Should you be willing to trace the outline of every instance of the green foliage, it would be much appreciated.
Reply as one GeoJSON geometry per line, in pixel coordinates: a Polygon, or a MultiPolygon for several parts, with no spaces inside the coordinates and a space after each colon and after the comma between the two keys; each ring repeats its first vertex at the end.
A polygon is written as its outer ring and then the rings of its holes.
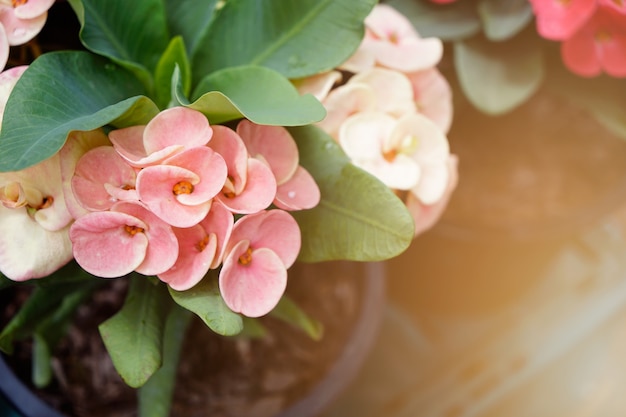
{"type": "Polygon", "coordinates": [[[160,108],[166,108],[171,103],[173,91],[171,85],[174,74],[175,68],[178,68],[178,72],[175,78],[177,83],[180,82],[180,87],[185,97],[189,95],[191,86],[191,68],[187,56],[183,39],[179,36],[173,38],[168,47],[160,59],[155,71],[155,92],[157,102],[160,108]]]}
{"type": "Polygon", "coordinates": [[[172,298],[176,303],[199,316],[202,320],[210,329],[219,334],[227,336],[232,336],[241,332],[243,328],[242,316],[230,310],[224,302],[220,294],[216,280],[206,276],[202,281],[192,288],[185,291],[176,291],[170,288],[169,291],[172,298]]]}
{"type": "Polygon", "coordinates": [[[130,278],[130,286],[126,300],[121,310],[98,327],[105,345],[116,369],[122,378],[129,386],[137,388],[143,385],[162,365],[162,353],[163,333],[167,311],[168,301],[167,292],[161,283],[153,283],[145,277],[133,274],[130,278]]]}
{"type": "Polygon", "coordinates": [[[215,14],[214,20],[197,44],[192,55],[195,83],[211,72],[224,68],[250,64],[266,66],[275,70],[290,78],[299,78],[334,68],[346,60],[359,45],[364,32],[363,21],[377,0],[265,0],[261,1],[229,0],[215,14]]]}
{"type": "Polygon", "coordinates": [[[386,3],[393,7],[407,17],[414,25],[422,37],[438,37],[445,41],[457,40],[466,38],[475,35],[481,31],[481,21],[476,9],[475,2],[468,0],[459,0],[455,3],[443,5],[430,2],[430,0],[391,0],[386,3]]]}
{"type": "Polygon", "coordinates": [[[106,60],[85,52],[69,51],[44,54],[33,62],[17,83],[7,103],[0,135],[0,171],[13,171],[23,169],[42,161],[55,154],[62,147],[70,130],[91,130],[111,123],[122,125],[122,119],[115,121],[125,115],[123,123],[141,124],[147,115],[154,115],[158,109],[150,100],[142,96],[145,91],[137,80],[130,73],[106,60]]]}
{"type": "Polygon", "coordinates": [[[172,36],[181,36],[184,38],[187,54],[190,55],[197,45],[198,40],[202,38],[209,27],[213,17],[218,0],[205,0],[200,3],[196,0],[164,0],[165,11],[168,27],[172,36]]]}
{"type": "MultiPolygon", "coordinates": [[[[215,124],[245,117],[258,124],[289,126],[297,126],[317,122],[324,118],[326,112],[321,103],[311,95],[300,96],[296,89],[284,76],[270,69],[257,66],[244,66],[240,67],[228,68],[212,73],[203,79],[193,93],[194,103],[187,106],[202,112],[209,118],[210,122],[215,124]]],[[[179,93],[178,100],[184,105],[184,98],[179,93]]]]}
{"type": "Polygon", "coordinates": [[[478,11],[483,24],[483,29],[486,37],[493,41],[501,41],[509,39],[521,31],[534,17],[531,4],[528,0],[480,0],[478,4],[478,11]]]}
{"type": "Polygon", "coordinates": [[[374,261],[388,259],[398,255],[408,248],[413,239],[414,229],[413,221],[403,202],[386,186],[369,174],[351,164],[334,140],[321,130],[313,126],[305,126],[290,129],[300,151],[300,164],[313,175],[321,191],[321,201],[314,209],[292,213],[298,222],[302,232],[302,245],[299,260],[309,262],[344,259],[362,261],[374,261]]]}
{"type": "Polygon", "coordinates": [[[75,8],[81,22],[80,38],[84,45],[93,52],[111,59],[134,73],[139,78],[149,91],[152,86],[152,74],[162,53],[168,45],[169,36],[165,19],[165,10],[162,0],[143,0],[139,2],[133,2],[131,8],[127,0],[82,0],[80,9],[75,8]]]}
{"type": "Polygon", "coordinates": [[[163,348],[163,363],[161,367],[138,391],[139,417],[166,417],[170,415],[170,410],[176,379],[176,372],[179,361],[185,334],[192,317],[191,313],[186,309],[174,306],[168,315],[165,325],[163,348]]]}
{"type": "Polygon", "coordinates": [[[322,339],[323,333],[323,325],[318,321],[311,318],[290,298],[286,295],[283,295],[277,306],[270,312],[270,315],[281,320],[286,322],[303,331],[314,340],[318,341],[322,339]]]}
{"type": "Polygon", "coordinates": [[[539,88],[544,76],[544,66],[542,53],[535,34],[527,31],[506,42],[491,42],[480,36],[454,43],[454,61],[461,87],[468,99],[480,110],[489,114],[501,114],[511,110],[529,98],[539,88]]]}

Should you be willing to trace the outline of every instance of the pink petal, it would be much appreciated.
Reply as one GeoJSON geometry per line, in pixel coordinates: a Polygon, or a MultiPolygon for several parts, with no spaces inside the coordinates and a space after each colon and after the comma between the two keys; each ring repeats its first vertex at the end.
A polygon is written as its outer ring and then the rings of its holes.
{"type": "Polygon", "coordinates": [[[594,12],[597,4],[596,0],[571,0],[567,1],[557,0],[530,0],[532,4],[536,18],[538,32],[542,37],[552,40],[565,40],[569,38],[584,25],[594,12]]]}
{"type": "Polygon", "coordinates": [[[448,182],[443,197],[435,203],[431,205],[427,205],[421,202],[413,193],[409,193],[406,204],[409,211],[414,219],[416,236],[424,232],[434,226],[444,212],[458,182],[458,169],[457,171],[458,160],[456,156],[451,155],[447,165],[448,169],[448,182]]]}
{"type": "Polygon", "coordinates": [[[248,241],[251,247],[255,250],[259,248],[269,248],[281,258],[284,264],[285,268],[289,268],[295,261],[299,252],[301,244],[301,236],[299,226],[293,217],[288,213],[282,210],[269,210],[245,216],[239,219],[235,224],[226,252],[230,253],[235,245],[242,241],[248,241]]]}
{"type": "Polygon", "coordinates": [[[269,167],[259,160],[252,158],[248,158],[247,165],[247,174],[248,180],[244,189],[234,196],[226,193],[220,193],[216,197],[224,206],[234,213],[244,214],[255,213],[265,209],[271,204],[275,197],[276,193],[276,181],[272,172],[269,167]]]}
{"type": "Polygon", "coordinates": [[[260,154],[269,165],[276,179],[277,184],[279,185],[291,178],[294,174],[298,166],[299,158],[298,149],[294,140],[288,131],[284,127],[276,126],[258,125],[244,118],[237,126],[237,133],[243,140],[250,156],[256,157],[260,154]]]}
{"type": "Polygon", "coordinates": [[[219,276],[220,291],[225,302],[230,309],[249,317],[259,317],[268,313],[277,305],[285,290],[287,281],[287,272],[280,258],[271,249],[261,248],[253,251],[251,255],[252,260],[248,265],[242,265],[239,261],[239,257],[245,254],[248,247],[247,242],[242,241],[232,250],[225,260],[219,276]]]}
{"type": "Polygon", "coordinates": [[[144,131],[144,144],[147,154],[157,152],[172,146],[183,145],[186,149],[206,145],[211,139],[213,132],[206,117],[201,112],[183,107],[173,107],[160,112],[156,117],[149,122],[144,131]]]}
{"type": "Polygon", "coordinates": [[[26,207],[15,209],[5,208],[0,204],[0,251],[0,271],[8,278],[15,281],[23,281],[35,278],[44,277],[54,272],[72,259],[72,248],[68,231],[69,227],[55,231],[49,231],[43,228],[28,215],[26,207]]]}
{"type": "Polygon", "coordinates": [[[144,232],[148,240],[148,246],[142,264],[135,268],[136,272],[146,275],[157,275],[166,271],[173,266],[178,256],[178,242],[174,233],[171,227],[141,205],[135,203],[121,202],[113,206],[111,210],[128,214],[140,220],[147,225],[144,232]]]}
{"type": "MultiPolygon", "coordinates": [[[[21,66],[14,67],[0,73],[0,124],[1,124],[5,107],[9,97],[15,85],[23,73],[29,66],[23,65],[21,66]]],[[[6,34],[1,24],[0,27],[0,69],[4,67],[8,59],[9,51],[9,46],[6,40],[6,34]]]]}
{"type": "Polygon", "coordinates": [[[107,212],[92,212],[81,217],[74,222],[70,229],[70,237],[73,247],[74,256],[79,265],[88,272],[99,277],[109,278],[123,276],[135,270],[145,260],[148,243],[148,239],[145,233],[130,234],[125,227],[147,229],[147,225],[136,217],[122,212],[105,211],[107,212]]]}
{"type": "Polygon", "coordinates": [[[418,111],[423,114],[437,124],[442,131],[446,133],[448,132],[452,122],[453,113],[452,94],[451,88],[446,79],[436,68],[415,72],[406,75],[413,86],[414,98],[418,111]]]}
{"type": "Polygon", "coordinates": [[[143,137],[146,126],[134,126],[116,130],[109,132],[109,137],[118,153],[133,166],[138,167],[143,167],[157,164],[176,153],[183,150],[184,146],[180,144],[173,144],[157,151],[150,153],[147,151],[144,145],[143,137]]]}
{"type": "Polygon", "coordinates": [[[326,117],[317,125],[338,141],[340,127],[347,118],[354,114],[364,112],[373,111],[376,106],[376,96],[374,90],[369,86],[365,84],[355,83],[349,83],[331,91],[323,104],[327,111],[326,117]]]}
{"type": "Polygon", "coordinates": [[[595,41],[584,34],[578,33],[561,43],[561,53],[563,61],[569,70],[578,75],[586,77],[593,77],[598,75],[602,72],[602,68],[596,53],[595,41]]]}
{"type": "Polygon", "coordinates": [[[354,161],[381,159],[384,151],[383,147],[385,142],[390,135],[395,125],[396,121],[393,117],[384,113],[376,112],[362,112],[354,115],[350,117],[343,123],[339,132],[339,142],[345,152],[350,159],[354,161]]]}
{"type": "Polygon", "coordinates": [[[366,17],[365,22],[367,29],[372,32],[376,37],[385,39],[394,38],[398,40],[404,39],[419,38],[419,36],[411,22],[401,13],[389,5],[383,4],[377,4],[372,10],[370,14],[366,17]]]}
{"type": "Polygon", "coordinates": [[[218,202],[214,202],[207,216],[200,223],[208,235],[215,235],[217,240],[217,245],[216,254],[210,266],[211,269],[216,269],[221,263],[225,254],[226,246],[230,238],[234,224],[234,216],[228,209],[218,202]]]}
{"type": "Polygon", "coordinates": [[[217,125],[213,127],[214,131],[214,136],[209,146],[223,157],[226,163],[227,167],[228,176],[234,187],[234,193],[238,194],[246,187],[248,163],[248,153],[244,143],[240,136],[233,130],[225,126],[217,125]]]}
{"type": "Polygon", "coordinates": [[[376,63],[375,56],[373,51],[360,47],[348,59],[337,68],[339,69],[353,73],[359,73],[365,71],[374,67],[376,63]]]}
{"type": "Polygon", "coordinates": [[[314,179],[307,170],[299,165],[296,172],[287,183],[278,186],[276,196],[274,203],[277,207],[286,210],[301,210],[313,208],[320,202],[320,191],[318,186],[314,179]]]}
{"type": "Polygon", "coordinates": [[[187,205],[182,203],[174,192],[175,187],[179,184],[186,183],[194,186],[200,182],[199,176],[193,172],[181,167],[165,165],[156,165],[142,169],[137,176],[137,191],[140,198],[154,214],[169,224],[176,227],[190,227],[200,222],[207,214],[211,205],[211,196],[207,196],[202,203],[194,205],[187,205]]]}
{"type": "Polygon", "coordinates": [[[37,17],[47,12],[53,4],[54,4],[55,0],[28,0],[23,4],[16,6],[14,10],[15,16],[21,19],[29,19],[37,17]]]}
{"type": "Polygon", "coordinates": [[[66,143],[59,152],[61,163],[61,174],[66,205],[69,212],[73,218],[77,218],[89,212],[77,200],[72,189],[72,180],[78,160],[89,150],[101,146],[110,145],[108,138],[101,129],[90,131],[72,131],[68,136],[66,143]]]}
{"type": "Polygon", "coordinates": [[[134,192],[136,175],[134,169],[122,159],[112,146],[102,146],[90,150],[78,161],[72,181],[72,189],[76,198],[82,206],[91,211],[108,210],[120,197],[124,197],[123,193],[114,191],[119,190],[128,193],[127,188],[133,189],[133,195],[137,196],[134,192]]]}
{"type": "Polygon", "coordinates": [[[4,28],[10,46],[21,45],[33,39],[41,30],[45,24],[47,17],[47,11],[31,19],[22,19],[17,16],[13,8],[5,5],[0,5],[0,22],[4,28]]]}
{"type": "Polygon", "coordinates": [[[197,205],[202,204],[215,196],[223,188],[227,175],[227,169],[226,164],[222,156],[208,147],[203,146],[188,149],[165,160],[162,164],[181,167],[197,174],[199,178],[199,182],[194,184],[193,192],[189,194],[180,194],[177,198],[180,203],[187,205],[197,205]]]}
{"type": "Polygon", "coordinates": [[[380,41],[371,41],[367,44],[367,48],[372,51],[378,63],[383,66],[392,69],[404,72],[410,72],[433,68],[438,64],[443,55],[443,44],[441,40],[437,38],[427,38],[423,39],[410,39],[404,40],[398,44],[380,41]]]}
{"type": "Polygon", "coordinates": [[[160,280],[167,283],[173,289],[179,291],[187,290],[191,288],[201,281],[208,271],[211,264],[215,256],[217,247],[217,238],[214,234],[208,235],[201,225],[197,225],[190,228],[183,229],[179,228],[174,229],[179,245],[179,250],[178,257],[175,264],[168,270],[158,275],[160,280]]]}

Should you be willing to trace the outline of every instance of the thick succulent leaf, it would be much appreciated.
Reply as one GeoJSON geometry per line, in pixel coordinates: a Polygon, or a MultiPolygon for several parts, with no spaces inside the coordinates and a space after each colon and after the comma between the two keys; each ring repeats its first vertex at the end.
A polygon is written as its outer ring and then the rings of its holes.
{"type": "Polygon", "coordinates": [[[166,17],[171,36],[182,36],[185,44],[188,55],[191,55],[198,41],[204,34],[209,27],[217,4],[221,4],[216,0],[205,0],[200,3],[196,0],[164,0],[166,17]]]}
{"type": "Polygon", "coordinates": [[[218,11],[210,27],[198,42],[192,57],[195,81],[216,70],[228,67],[250,64],[266,66],[276,70],[289,78],[300,78],[334,68],[349,58],[359,45],[364,33],[363,21],[377,0],[265,0],[261,1],[229,0],[218,11]]]}
{"type": "Polygon", "coordinates": [[[189,96],[191,85],[191,70],[186,51],[183,39],[180,36],[173,38],[165,52],[163,54],[155,70],[155,92],[157,102],[160,108],[166,108],[172,98],[172,80],[177,67],[176,82],[180,82],[180,86],[181,90],[185,96],[189,96]]]}
{"type": "Polygon", "coordinates": [[[187,310],[178,306],[174,306],[168,315],[165,326],[163,348],[163,362],[162,366],[138,391],[139,417],[169,417],[170,411],[176,379],[176,376],[180,355],[185,337],[186,331],[191,320],[192,314],[187,310]]]}
{"type": "Polygon", "coordinates": [[[147,0],[129,3],[125,0],[82,0],[82,7],[76,11],[82,24],[80,35],[82,42],[89,50],[109,58],[130,70],[147,86],[151,85],[151,76],[162,53],[168,44],[169,36],[165,19],[165,10],[162,0],[147,0]]]}
{"type": "Polygon", "coordinates": [[[389,188],[369,174],[351,164],[334,140],[320,129],[313,126],[306,126],[289,129],[300,148],[300,164],[313,175],[321,191],[321,201],[315,208],[292,213],[298,222],[302,232],[302,247],[298,259],[308,262],[343,259],[362,261],[374,261],[392,258],[403,252],[411,244],[414,234],[414,226],[412,218],[403,203],[389,188]]]}
{"type": "Polygon", "coordinates": [[[290,298],[286,295],[283,295],[277,306],[270,312],[270,315],[288,323],[302,330],[310,337],[314,340],[321,340],[323,336],[323,324],[312,318],[304,311],[290,298]]]}
{"type": "Polygon", "coordinates": [[[168,297],[163,284],[154,284],[144,276],[130,276],[130,286],[123,308],[99,326],[99,330],[108,352],[116,369],[124,381],[130,386],[136,388],[142,386],[162,365],[162,352],[163,332],[165,321],[167,301],[168,297]]]}
{"type": "Polygon", "coordinates": [[[35,164],[55,154],[62,147],[70,130],[91,130],[110,123],[118,127],[131,124],[145,123],[159,111],[155,104],[142,95],[145,91],[137,79],[125,70],[105,59],[86,52],[68,51],[44,54],[34,61],[16,84],[6,106],[0,136],[0,171],[16,171],[35,164]]]}
{"type": "Polygon", "coordinates": [[[454,40],[463,39],[474,35],[480,32],[481,28],[481,22],[477,12],[475,3],[473,1],[459,0],[454,3],[443,5],[430,2],[430,0],[391,0],[386,2],[406,16],[411,21],[422,37],[438,37],[444,40],[454,40]]]}
{"type": "MultiPolygon", "coordinates": [[[[220,70],[204,78],[195,90],[192,97],[196,100],[188,106],[202,112],[208,117],[211,123],[217,124],[244,117],[258,124],[286,126],[298,126],[312,123],[322,120],[325,116],[326,112],[322,104],[311,95],[301,96],[292,84],[281,74],[268,68],[256,66],[243,66],[220,70]]],[[[183,95],[179,94],[177,98],[181,104],[185,104],[183,95]]]]}
{"type": "Polygon", "coordinates": [[[528,33],[523,33],[506,42],[492,42],[480,36],[454,43],[454,61],[461,87],[468,99],[478,109],[488,114],[502,114],[511,110],[525,101],[537,90],[543,80],[544,72],[543,58],[540,46],[535,36],[528,33]]]}
{"type": "Polygon", "coordinates": [[[496,41],[501,41],[506,40],[514,36],[522,30],[526,25],[532,21],[534,15],[531,4],[528,0],[480,0],[478,4],[478,11],[483,24],[483,30],[486,37],[491,40],[496,41]]]}
{"type": "Polygon", "coordinates": [[[170,288],[169,291],[174,301],[181,306],[198,315],[209,328],[220,335],[230,336],[238,334],[243,328],[243,323],[240,315],[230,310],[224,302],[220,294],[216,280],[207,277],[198,284],[189,290],[183,291],[176,291],[170,288]]]}

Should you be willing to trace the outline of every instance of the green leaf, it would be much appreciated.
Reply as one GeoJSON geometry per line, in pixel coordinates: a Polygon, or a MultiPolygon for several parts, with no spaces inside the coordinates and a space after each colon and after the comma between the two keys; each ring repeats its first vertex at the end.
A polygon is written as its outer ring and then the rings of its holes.
{"type": "Polygon", "coordinates": [[[300,164],[313,175],[321,191],[321,202],[313,209],[291,213],[298,220],[302,233],[302,246],[299,256],[300,261],[312,262],[342,259],[364,261],[372,261],[388,259],[396,256],[408,248],[413,239],[414,227],[412,218],[402,201],[386,186],[374,177],[351,164],[343,152],[332,138],[313,125],[289,129],[296,142],[300,153],[300,164]]]}
{"type": "Polygon", "coordinates": [[[165,11],[168,26],[172,36],[182,35],[187,49],[187,54],[191,55],[199,39],[203,36],[210,25],[218,2],[217,0],[204,0],[201,4],[196,0],[164,0],[165,11]]]}
{"type": "Polygon", "coordinates": [[[243,316],[243,329],[238,335],[238,337],[250,339],[257,339],[265,337],[268,333],[268,329],[256,318],[252,318],[243,316]]]}
{"type": "Polygon", "coordinates": [[[206,276],[202,281],[192,288],[185,291],[176,291],[170,288],[169,291],[174,301],[178,304],[199,316],[210,329],[219,334],[227,336],[231,336],[240,333],[243,328],[242,318],[239,314],[235,313],[228,308],[221,297],[216,281],[206,276]]]}
{"type": "Polygon", "coordinates": [[[163,352],[163,362],[162,366],[138,391],[139,417],[165,417],[169,416],[176,379],[176,375],[180,356],[186,332],[192,316],[190,312],[186,309],[174,306],[168,315],[165,326],[163,352]]]}
{"type": "Polygon", "coordinates": [[[162,56],[155,70],[155,87],[157,102],[160,108],[166,108],[172,97],[172,81],[175,68],[178,67],[177,81],[181,81],[181,89],[186,97],[190,92],[191,84],[191,70],[185,49],[184,41],[180,36],[173,38],[168,47],[162,56]]]}
{"type": "Polygon", "coordinates": [[[475,2],[466,0],[459,0],[454,3],[442,5],[433,3],[429,0],[392,0],[385,2],[406,16],[413,24],[422,37],[438,37],[445,41],[463,39],[474,35],[480,32],[481,28],[481,22],[477,12],[475,2]]]}
{"type": "Polygon", "coordinates": [[[318,321],[311,318],[290,298],[286,295],[283,295],[277,306],[270,312],[270,315],[288,323],[304,331],[308,336],[317,341],[321,340],[323,333],[323,325],[318,321]]]}
{"type": "Polygon", "coordinates": [[[192,57],[195,81],[218,69],[249,64],[267,66],[290,78],[300,78],[334,68],[349,58],[359,45],[364,33],[363,21],[375,4],[377,0],[266,0],[262,1],[228,0],[216,14],[212,24],[197,45],[192,57]]]}
{"type": "Polygon", "coordinates": [[[169,38],[165,17],[165,10],[161,0],[145,0],[130,3],[126,0],[82,0],[82,16],[78,19],[83,22],[80,34],[83,44],[90,50],[96,53],[107,57],[133,72],[149,90],[151,85],[151,74],[155,68],[160,56],[167,46],[169,38]]]}
{"type": "Polygon", "coordinates": [[[35,289],[24,304],[11,320],[4,328],[0,334],[0,350],[10,355],[13,351],[13,342],[18,339],[31,335],[40,323],[48,317],[61,303],[64,297],[77,291],[77,286],[72,284],[65,284],[52,287],[40,287],[35,289]]]}
{"type": "Polygon", "coordinates": [[[112,123],[120,128],[124,123],[137,122],[137,118],[156,114],[159,110],[149,99],[141,96],[145,91],[141,85],[131,74],[109,61],[86,52],[66,51],[43,54],[34,61],[19,80],[7,102],[0,134],[0,171],[13,171],[23,169],[44,160],[56,153],[62,147],[70,130],[91,130],[112,123]]]}
{"type": "Polygon", "coordinates": [[[145,277],[136,275],[131,277],[129,292],[121,310],[99,326],[99,330],[108,352],[116,369],[124,381],[130,386],[136,388],[142,386],[162,365],[162,351],[163,331],[167,302],[167,295],[163,284],[154,285],[145,277]]]}
{"type": "Polygon", "coordinates": [[[525,101],[537,90],[541,83],[544,75],[544,68],[542,54],[538,40],[535,36],[522,35],[505,42],[490,42],[481,37],[455,42],[454,47],[454,61],[460,84],[463,91],[471,103],[480,110],[488,114],[501,114],[511,110],[525,101]]]}
{"type": "MultiPolygon", "coordinates": [[[[192,96],[196,101],[188,106],[202,112],[208,117],[211,123],[217,124],[244,117],[258,124],[288,126],[295,126],[309,124],[322,120],[325,116],[326,112],[322,104],[311,95],[300,96],[295,87],[282,75],[270,69],[256,66],[242,66],[218,71],[204,78],[194,92],[192,96]]],[[[179,102],[183,102],[184,98],[178,97],[179,102]]]]}
{"type": "Polygon", "coordinates": [[[47,386],[52,381],[52,372],[51,361],[52,357],[49,344],[47,342],[44,337],[37,333],[34,334],[32,353],[32,381],[35,386],[39,388],[47,386]]]}
{"type": "Polygon", "coordinates": [[[480,0],[478,4],[478,11],[483,24],[483,29],[486,37],[491,40],[496,41],[501,41],[509,39],[521,31],[528,23],[532,21],[534,16],[531,4],[528,0],[480,0]]]}

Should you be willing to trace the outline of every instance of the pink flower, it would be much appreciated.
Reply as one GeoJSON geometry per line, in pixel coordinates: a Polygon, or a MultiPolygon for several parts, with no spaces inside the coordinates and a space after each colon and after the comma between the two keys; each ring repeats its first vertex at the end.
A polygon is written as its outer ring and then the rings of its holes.
{"type": "Polygon", "coordinates": [[[237,132],[243,140],[250,155],[267,163],[275,177],[277,185],[276,197],[273,202],[276,206],[285,210],[298,210],[314,208],[320,201],[320,191],[314,179],[304,168],[299,165],[299,158],[298,149],[294,140],[285,127],[259,125],[244,119],[237,125],[237,132]]]}
{"type": "Polygon", "coordinates": [[[366,30],[365,37],[356,53],[345,63],[340,68],[357,73],[377,65],[405,72],[417,71],[433,67],[440,61],[443,53],[443,45],[440,39],[434,38],[420,38],[409,20],[390,6],[383,4],[377,4],[365,20],[366,30]]]}
{"type": "Polygon", "coordinates": [[[292,84],[297,88],[298,92],[302,95],[307,94],[311,94],[320,101],[324,100],[334,84],[340,81],[342,77],[340,72],[336,71],[329,71],[321,73],[315,75],[303,78],[291,80],[292,84]]]}
{"type": "Polygon", "coordinates": [[[233,213],[245,214],[254,213],[265,209],[271,204],[276,195],[276,181],[272,172],[266,164],[254,158],[250,158],[242,138],[234,131],[227,127],[218,125],[213,127],[214,131],[214,136],[209,146],[224,157],[227,167],[227,179],[222,191],[215,197],[233,213]]]}
{"type": "Polygon", "coordinates": [[[571,71],[581,76],[590,77],[596,76],[604,72],[613,77],[626,77],[626,14],[622,14],[607,6],[600,6],[586,24],[572,36],[561,44],[561,52],[564,63],[571,71]]]}
{"type": "Polygon", "coordinates": [[[585,24],[595,11],[597,4],[597,0],[529,0],[531,1],[536,19],[537,31],[544,38],[552,40],[564,40],[569,38],[585,24]]]}
{"type": "Polygon", "coordinates": [[[216,202],[212,206],[208,216],[198,224],[189,228],[173,228],[179,243],[178,257],[173,267],[158,276],[160,280],[168,283],[170,287],[178,291],[183,291],[191,288],[199,282],[206,274],[210,268],[215,269],[221,264],[226,246],[233,228],[234,218],[233,214],[220,204],[216,202]]]}
{"type": "Polygon", "coordinates": [[[91,212],[77,219],[70,228],[70,237],[73,247],[74,256],[79,265],[88,272],[94,275],[106,278],[119,277],[134,271],[147,275],[155,275],[165,272],[173,266],[178,256],[178,242],[171,227],[138,203],[120,202],[112,206],[110,211],[91,212]]]}
{"type": "Polygon", "coordinates": [[[135,189],[136,175],[135,169],[130,166],[115,150],[112,146],[101,146],[90,150],[82,156],[76,165],[74,175],[71,182],[74,195],[80,204],[89,211],[100,211],[107,210],[118,201],[138,201],[137,193],[135,189]]]}
{"type": "MultiPolygon", "coordinates": [[[[18,80],[26,69],[29,67],[27,66],[18,66],[7,70],[0,73],[0,126],[3,119],[3,115],[6,104],[11,92],[18,80]]],[[[0,53],[0,63],[2,62],[1,51],[0,53]]],[[[8,48],[7,50],[7,58],[8,56],[8,48]]],[[[3,63],[0,67],[4,67],[3,63]]],[[[6,62],[6,57],[3,61],[6,62]]],[[[0,39],[0,46],[2,43],[0,39]]]]}
{"type": "Polygon", "coordinates": [[[21,45],[33,39],[41,30],[46,22],[48,9],[54,4],[54,0],[22,0],[18,1],[0,0],[0,69],[5,67],[8,57],[10,45],[21,45]]]}
{"type": "Polygon", "coordinates": [[[452,122],[453,114],[452,91],[445,77],[435,68],[425,70],[411,73],[407,75],[413,87],[414,99],[418,112],[424,115],[434,122],[444,133],[448,132],[452,122]]]}
{"type": "Polygon", "coordinates": [[[431,2],[439,4],[447,4],[452,3],[458,0],[431,0],[431,2]]]}
{"type": "Polygon", "coordinates": [[[226,180],[227,167],[223,157],[205,145],[193,148],[189,148],[166,159],[161,164],[145,167],[138,173],[136,183],[137,193],[141,201],[155,214],[170,225],[178,227],[190,227],[198,223],[206,216],[210,209],[212,200],[221,190],[226,180]]]}
{"type": "Polygon", "coordinates": [[[226,255],[219,277],[220,290],[224,300],[230,309],[250,317],[258,317],[266,314],[274,308],[284,293],[287,281],[287,269],[294,263],[300,249],[301,241],[300,231],[297,223],[287,212],[280,210],[271,210],[245,216],[236,223],[226,250],[226,255]]]}
{"type": "Polygon", "coordinates": [[[200,112],[183,107],[174,107],[158,113],[146,126],[136,126],[115,130],[109,133],[109,137],[115,148],[132,166],[141,167],[157,164],[177,153],[187,149],[206,145],[211,139],[213,132],[206,117],[200,112]]]}

